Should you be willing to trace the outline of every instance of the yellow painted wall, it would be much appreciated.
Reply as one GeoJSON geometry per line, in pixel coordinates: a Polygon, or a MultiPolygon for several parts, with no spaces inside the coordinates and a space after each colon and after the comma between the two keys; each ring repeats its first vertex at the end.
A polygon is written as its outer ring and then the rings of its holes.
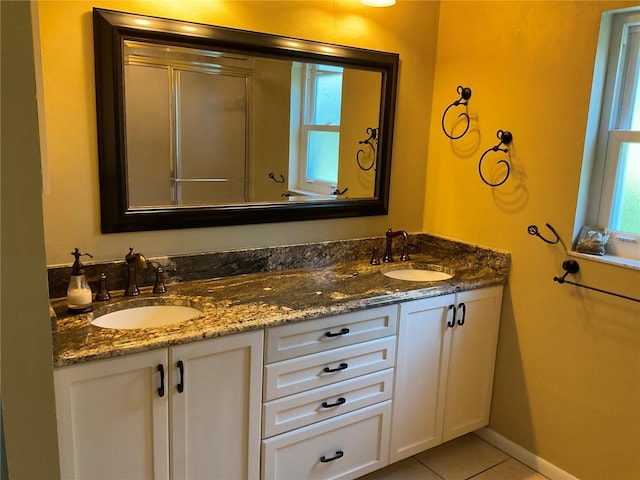
{"type": "MultiPolygon", "coordinates": [[[[570,246],[580,174],[596,44],[602,10],[638,4],[630,1],[470,2],[442,1],[441,8],[426,182],[424,231],[507,250],[512,253],[512,270],[504,302],[490,427],[511,440],[582,479],[630,480],[640,478],[640,310],[638,304],[551,281],[559,273],[566,254],[560,245],[550,246],[527,234],[527,225],[538,224],[543,234],[551,236],[544,225],[549,221],[570,246]],[[496,130],[509,130],[515,135],[511,150],[513,174],[504,186],[492,189],[481,182],[476,166],[483,151],[497,143],[496,130]],[[470,133],[453,143],[440,131],[440,118],[445,107],[457,98],[456,85],[472,87],[469,109],[472,119],[470,133]]],[[[640,272],[580,259],[581,271],[577,281],[640,298],[640,272]]],[[[485,160],[489,177],[492,163],[503,157],[490,155],[485,160]]]]}
{"type": "Polygon", "coordinates": [[[424,175],[429,117],[426,113],[431,97],[438,12],[438,2],[405,2],[391,9],[373,9],[362,5],[356,0],[314,1],[215,1],[211,0],[159,1],[96,0],[92,1],[47,1],[39,3],[42,46],[50,192],[44,198],[45,233],[48,265],[66,264],[73,260],[69,254],[75,246],[92,253],[96,260],[121,260],[130,245],[149,256],[349,238],[383,234],[388,227],[417,231],[421,229],[424,198],[424,175]],[[98,7],[200,22],[399,53],[402,60],[399,84],[391,191],[390,214],[386,216],[317,221],[282,225],[239,226],[170,231],[101,235],[99,223],[99,199],[91,8],[98,7]]]}

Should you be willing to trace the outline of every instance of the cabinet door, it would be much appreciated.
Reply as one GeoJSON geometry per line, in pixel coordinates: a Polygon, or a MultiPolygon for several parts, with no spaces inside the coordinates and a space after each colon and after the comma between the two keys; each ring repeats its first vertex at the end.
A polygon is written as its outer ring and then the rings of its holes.
{"type": "Polygon", "coordinates": [[[458,308],[456,325],[451,329],[451,344],[449,353],[443,436],[443,442],[455,438],[488,424],[490,409],[502,297],[502,286],[459,293],[456,299],[458,308]]]}
{"type": "Polygon", "coordinates": [[[390,461],[394,462],[439,444],[442,436],[442,419],[446,377],[442,367],[448,351],[447,321],[451,322],[454,312],[448,308],[454,303],[454,294],[401,304],[398,340],[398,348],[393,406],[390,461]]]}
{"type": "Polygon", "coordinates": [[[161,391],[161,375],[157,365],[162,365],[163,372],[167,364],[167,349],[158,350],[58,369],[54,372],[61,470],[62,479],[99,479],[112,480],[117,478],[166,479],[169,473],[168,406],[165,377],[164,385],[165,391],[161,391]]]}
{"type": "Polygon", "coordinates": [[[172,471],[174,480],[203,478],[220,479],[255,479],[259,477],[260,459],[260,427],[262,375],[263,331],[255,331],[178,346],[170,348],[170,361],[172,372],[171,399],[172,405],[172,471]]]}

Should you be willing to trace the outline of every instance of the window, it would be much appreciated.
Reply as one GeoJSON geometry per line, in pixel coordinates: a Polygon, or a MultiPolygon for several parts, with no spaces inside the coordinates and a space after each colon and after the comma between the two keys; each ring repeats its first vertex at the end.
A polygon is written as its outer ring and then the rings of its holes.
{"type": "Polygon", "coordinates": [[[585,155],[593,155],[589,188],[586,213],[578,224],[594,225],[582,230],[599,229],[610,235],[606,250],[607,255],[640,262],[640,8],[613,13],[605,13],[603,21],[594,77],[594,91],[592,98],[590,121],[594,115],[599,118],[597,132],[587,132],[585,155]],[[595,148],[589,153],[590,133],[595,139],[595,148]]]}
{"type": "Polygon", "coordinates": [[[338,168],[343,68],[329,65],[303,64],[299,70],[303,76],[300,100],[300,123],[297,127],[299,138],[297,153],[297,170],[296,183],[291,188],[302,192],[329,195],[337,185],[338,177],[338,168]]]}

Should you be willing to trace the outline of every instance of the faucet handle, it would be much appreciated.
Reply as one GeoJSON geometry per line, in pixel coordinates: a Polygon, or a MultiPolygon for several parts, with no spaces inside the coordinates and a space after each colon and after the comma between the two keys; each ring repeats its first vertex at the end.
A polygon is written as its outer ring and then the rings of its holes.
{"type": "Polygon", "coordinates": [[[95,298],[96,301],[108,301],[111,297],[107,284],[107,277],[104,272],[99,275],[99,286],[98,291],[95,298]]]}
{"type": "Polygon", "coordinates": [[[175,273],[176,268],[164,269],[160,263],[153,261],[147,262],[155,269],[156,273],[155,283],[153,289],[153,293],[159,294],[166,293],[167,289],[165,283],[165,273],[175,273]]]}
{"type": "Polygon", "coordinates": [[[167,289],[164,280],[164,269],[159,265],[156,269],[156,276],[155,283],[153,289],[153,293],[159,294],[166,293],[167,289]]]}
{"type": "Polygon", "coordinates": [[[374,246],[372,250],[372,256],[370,262],[371,265],[380,265],[380,259],[379,250],[378,246],[374,246]]]}

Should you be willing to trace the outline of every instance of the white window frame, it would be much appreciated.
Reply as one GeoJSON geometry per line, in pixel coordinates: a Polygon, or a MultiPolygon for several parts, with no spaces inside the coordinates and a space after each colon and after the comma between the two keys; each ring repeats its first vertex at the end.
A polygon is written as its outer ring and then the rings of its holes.
{"type": "Polygon", "coordinates": [[[318,179],[307,177],[307,173],[308,153],[307,149],[309,136],[310,132],[335,132],[340,134],[341,128],[340,124],[336,125],[326,125],[314,124],[311,120],[314,115],[315,102],[311,101],[315,96],[315,78],[316,72],[315,70],[316,64],[307,63],[299,70],[302,77],[301,85],[303,86],[300,93],[301,97],[300,120],[299,129],[298,156],[296,182],[290,189],[296,192],[307,194],[328,195],[332,195],[333,191],[336,187],[337,181],[329,182],[318,179]]]}
{"type": "MultiPolygon", "coordinates": [[[[640,78],[636,78],[637,64],[623,71],[626,60],[625,54],[627,45],[624,41],[628,28],[640,28],[640,7],[604,13],[602,21],[593,81],[592,94],[585,146],[584,170],[574,228],[574,235],[576,239],[584,224],[605,229],[609,235],[607,246],[607,253],[602,260],[640,268],[640,235],[609,229],[612,216],[620,150],[623,142],[640,143],[640,131],[619,128],[628,123],[629,109],[625,108],[630,100],[621,95],[629,90],[629,82],[639,82],[640,78]]],[[[632,58],[637,62],[637,50],[632,58]]]]}

